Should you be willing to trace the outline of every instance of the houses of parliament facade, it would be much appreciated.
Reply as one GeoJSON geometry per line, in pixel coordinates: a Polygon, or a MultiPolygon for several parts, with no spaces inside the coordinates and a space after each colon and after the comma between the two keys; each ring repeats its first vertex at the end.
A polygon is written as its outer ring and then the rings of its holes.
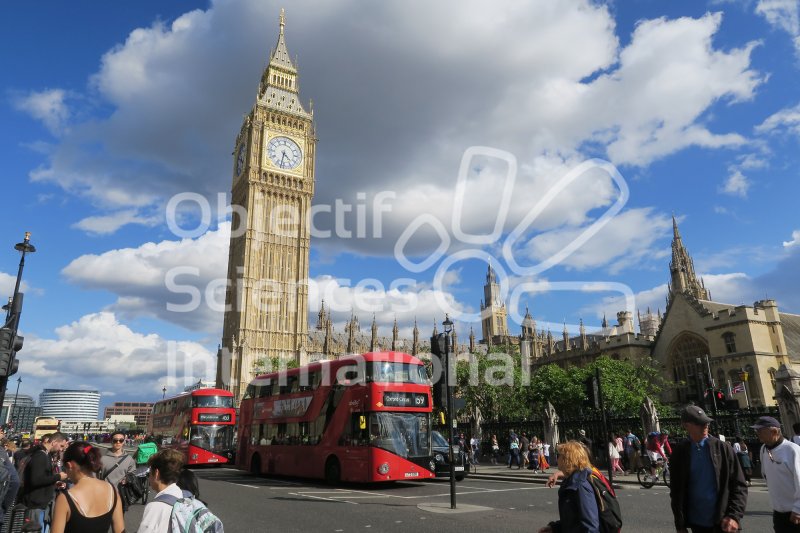
{"type": "MultiPolygon", "coordinates": [[[[260,362],[276,358],[304,363],[372,351],[400,351],[428,357],[430,334],[437,334],[436,323],[422,335],[415,321],[411,339],[401,338],[396,320],[389,335],[380,332],[373,315],[371,325],[362,329],[359,317],[353,314],[342,331],[336,329],[324,301],[310,330],[308,323],[308,292],[310,233],[308,218],[314,191],[316,139],[312,106],[300,102],[298,72],[285,43],[285,17],[281,11],[278,40],[260,80],[254,105],[245,117],[234,144],[232,203],[244,208],[245,220],[234,210],[233,227],[245,229],[230,236],[228,279],[222,343],[217,365],[217,386],[228,388],[240,400],[247,383],[255,376],[260,362]],[[296,215],[288,225],[285,213],[296,215]]],[[[762,406],[775,404],[775,373],[781,365],[800,371],[800,316],[779,311],[776,301],[768,299],[749,305],[732,305],[714,301],[696,271],[674,220],[670,268],[670,280],[665,312],[637,312],[636,321],[631,311],[620,311],[613,326],[604,318],[600,328],[588,332],[581,322],[578,336],[572,336],[565,327],[559,336],[540,329],[527,309],[518,334],[509,331],[506,308],[493,268],[487,268],[481,312],[481,339],[476,339],[475,331],[452,332],[452,344],[461,358],[487,350],[491,346],[514,346],[532,369],[547,364],[582,366],[601,356],[635,362],[651,358],[672,384],[662,399],[669,402],[698,401],[711,378],[719,389],[727,390],[727,383],[741,382],[745,371],[744,391],[733,396],[742,405],[762,406]]]]}

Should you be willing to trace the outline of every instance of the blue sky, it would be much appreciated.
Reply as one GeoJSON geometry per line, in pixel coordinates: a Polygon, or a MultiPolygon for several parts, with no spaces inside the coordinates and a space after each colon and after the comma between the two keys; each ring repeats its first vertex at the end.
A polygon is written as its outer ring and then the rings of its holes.
{"type": "MultiPolygon", "coordinates": [[[[640,309],[664,307],[673,213],[696,266],[716,300],[736,304],[771,296],[785,312],[800,313],[796,272],[800,262],[798,143],[800,139],[800,2],[773,0],[597,3],[576,1],[554,3],[406,2],[297,2],[287,6],[287,48],[298,61],[302,101],[313,99],[318,140],[315,205],[351,204],[344,225],[355,230],[361,204],[369,232],[362,238],[335,235],[312,239],[310,315],[317,313],[322,293],[334,301],[338,329],[354,307],[364,327],[374,315],[387,335],[395,316],[406,335],[416,317],[426,335],[434,320],[442,321],[446,302],[465,337],[480,302],[487,257],[508,276],[510,292],[535,282],[551,289],[521,296],[512,314],[528,306],[540,325],[558,330],[583,320],[590,328],[623,308],[618,291],[556,290],[553,282],[607,283],[627,287],[640,309]],[[423,220],[433,221],[449,238],[445,253],[420,272],[410,272],[394,249],[406,229],[423,220]],[[620,212],[604,220],[622,190],[605,170],[595,165],[552,199],[508,248],[516,263],[528,270],[513,271],[501,245],[552,188],[593,157],[612,163],[629,192],[620,212]],[[534,269],[602,220],[606,222],[588,241],[547,269],[534,269]],[[474,244],[458,237],[452,213],[463,206],[460,228],[471,234],[491,234],[500,215],[499,236],[474,244]],[[460,204],[456,187],[464,153],[476,155],[464,164],[465,192],[460,204]],[[517,167],[508,205],[501,203],[511,161],[517,167]],[[388,211],[375,213],[373,201],[383,193],[388,211]],[[434,275],[456,253],[469,257],[434,275]],[[374,306],[359,305],[360,282],[374,306]],[[380,214],[382,234],[371,231],[380,214]]],[[[0,147],[8,208],[0,226],[8,247],[0,256],[0,288],[10,295],[19,258],[12,246],[29,230],[38,251],[28,259],[24,277],[26,297],[21,326],[27,340],[21,356],[22,393],[37,395],[43,387],[86,387],[103,391],[103,401],[157,398],[171,374],[193,379],[213,371],[213,356],[222,328],[218,281],[226,275],[228,226],[217,196],[230,190],[233,144],[243,116],[253,106],[258,80],[277,37],[280,3],[243,0],[208,2],[7,2],[0,9],[2,80],[0,147]],[[169,199],[180,193],[198,194],[215,214],[206,232],[184,239],[166,224],[169,199]],[[201,305],[189,313],[167,308],[188,301],[165,281],[180,268],[191,270],[174,279],[202,291],[201,305]]],[[[441,242],[432,225],[421,225],[404,247],[411,260],[421,263],[441,242]]],[[[184,229],[198,227],[198,211],[184,203],[176,218],[184,229]]],[[[335,229],[333,217],[318,217],[319,230],[335,229]]]]}

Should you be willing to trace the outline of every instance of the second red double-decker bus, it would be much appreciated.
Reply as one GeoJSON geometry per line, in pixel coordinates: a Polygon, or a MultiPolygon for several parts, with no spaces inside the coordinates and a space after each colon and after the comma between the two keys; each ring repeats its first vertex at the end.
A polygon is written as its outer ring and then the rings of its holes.
{"type": "Polygon", "coordinates": [[[159,447],[170,447],[181,451],[186,456],[186,464],[192,465],[203,464],[220,464],[232,462],[234,457],[233,439],[235,431],[236,417],[233,405],[233,394],[229,391],[211,388],[190,391],[155,403],[148,431],[154,438],[159,447]]]}
{"type": "Polygon", "coordinates": [[[423,362],[410,355],[397,352],[382,352],[318,362],[304,367],[258,376],[248,387],[240,406],[239,419],[237,465],[252,472],[325,479],[333,483],[340,481],[369,482],[435,478],[435,466],[431,454],[431,386],[423,362]]]}

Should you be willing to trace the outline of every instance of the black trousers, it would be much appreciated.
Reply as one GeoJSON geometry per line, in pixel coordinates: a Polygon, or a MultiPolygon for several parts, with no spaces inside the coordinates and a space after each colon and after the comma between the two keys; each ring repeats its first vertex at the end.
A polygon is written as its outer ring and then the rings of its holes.
{"type": "Polygon", "coordinates": [[[773,511],[773,524],[775,533],[800,533],[800,524],[793,524],[790,520],[791,512],[781,512],[773,511]]]}

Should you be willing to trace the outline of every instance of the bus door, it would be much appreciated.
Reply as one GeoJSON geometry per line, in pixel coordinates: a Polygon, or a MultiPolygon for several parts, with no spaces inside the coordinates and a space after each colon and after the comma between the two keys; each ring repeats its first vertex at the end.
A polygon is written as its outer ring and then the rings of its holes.
{"type": "Polygon", "coordinates": [[[342,480],[367,481],[371,479],[371,474],[369,436],[369,417],[367,413],[351,413],[349,423],[342,434],[340,445],[345,447],[342,456],[342,480]]]}

